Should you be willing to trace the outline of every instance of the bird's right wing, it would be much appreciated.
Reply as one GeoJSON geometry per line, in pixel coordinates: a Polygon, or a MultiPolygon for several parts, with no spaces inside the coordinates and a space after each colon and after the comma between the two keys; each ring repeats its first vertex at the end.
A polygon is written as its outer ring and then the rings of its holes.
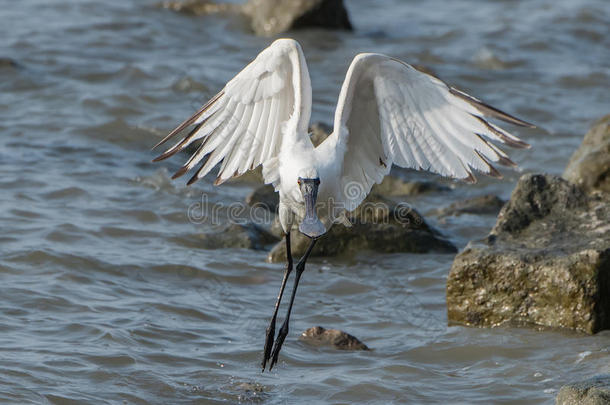
{"type": "Polygon", "coordinates": [[[281,145],[283,128],[288,120],[294,120],[299,133],[306,133],[311,111],[311,88],[308,70],[300,45],[292,39],[279,39],[263,51],[225,86],[220,92],[192,116],[181,124],[155,146],[162,144],[188,127],[195,126],[189,133],[153,161],[163,160],[184,149],[196,141],[202,141],[197,150],[172,178],[179,177],[203,161],[200,167],[188,182],[190,184],[203,177],[216,165],[222,162],[215,184],[220,184],[230,178],[239,175],[262,164],[265,183],[277,182],[277,157],[281,145]]]}
{"type": "Polygon", "coordinates": [[[381,182],[393,164],[403,167],[430,171],[445,176],[474,181],[471,169],[500,176],[490,162],[514,165],[505,153],[489,141],[495,141],[515,147],[528,147],[529,145],[483,118],[492,117],[517,125],[531,127],[534,126],[498,110],[403,62],[381,54],[360,54],[355,57],[347,73],[340,95],[335,115],[334,133],[339,135],[338,150],[344,151],[342,171],[342,183],[344,202],[348,211],[355,209],[368,194],[373,184],[381,182]]]}

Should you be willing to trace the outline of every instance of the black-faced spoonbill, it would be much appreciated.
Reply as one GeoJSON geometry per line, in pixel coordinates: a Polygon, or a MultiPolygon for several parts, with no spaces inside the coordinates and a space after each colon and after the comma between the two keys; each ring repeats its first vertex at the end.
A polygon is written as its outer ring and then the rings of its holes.
{"type": "Polygon", "coordinates": [[[164,138],[157,146],[193,125],[191,131],[154,161],[166,159],[199,140],[199,148],[172,178],[176,178],[201,164],[187,184],[192,184],[220,163],[216,185],[261,165],[264,181],[273,185],[279,194],[279,219],[284,232],[287,251],[287,264],[271,321],[267,329],[262,366],[264,372],[268,360],[270,371],[277,362],[280,350],[288,332],[289,320],[297,288],[307,260],[317,240],[336,222],[350,225],[344,214],[357,208],[376,183],[380,183],[393,164],[403,167],[430,171],[445,176],[474,182],[473,169],[494,176],[501,176],[491,163],[516,166],[492,141],[523,149],[529,145],[483,118],[492,117],[520,126],[534,127],[528,123],[494,108],[399,60],[380,54],[367,53],[357,55],[349,67],[338,99],[332,134],[315,148],[308,135],[312,92],[307,65],[300,45],[292,39],[278,39],[264,50],[203,107],[164,138]],[[277,314],[287,280],[293,268],[290,244],[290,231],[294,226],[311,239],[309,247],[297,264],[294,284],[286,316],[276,338],[275,327],[277,314]]]}

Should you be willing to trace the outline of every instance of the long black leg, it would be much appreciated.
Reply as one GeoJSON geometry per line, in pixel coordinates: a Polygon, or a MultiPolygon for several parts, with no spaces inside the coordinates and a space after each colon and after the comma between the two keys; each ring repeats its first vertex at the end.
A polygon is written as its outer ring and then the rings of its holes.
{"type": "Polygon", "coordinates": [[[317,239],[312,239],[310,244],[307,250],[296,266],[296,272],[294,284],[288,309],[286,317],[280,329],[273,348],[272,358],[269,369],[271,370],[278,360],[278,356],[289,329],[289,321],[292,308],[299,282],[301,276],[305,268],[305,264],[315,244],[317,239]]]}
{"type": "Polygon", "coordinates": [[[287,280],[293,268],[293,262],[290,243],[290,231],[285,236],[287,256],[287,264],[278,297],[276,301],[274,312],[269,325],[266,331],[266,337],[264,349],[264,357],[262,361],[262,371],[264,372],[267,362],[271,356],[271,352],[275,335],[275,325],[278,311],[287,280]]]}

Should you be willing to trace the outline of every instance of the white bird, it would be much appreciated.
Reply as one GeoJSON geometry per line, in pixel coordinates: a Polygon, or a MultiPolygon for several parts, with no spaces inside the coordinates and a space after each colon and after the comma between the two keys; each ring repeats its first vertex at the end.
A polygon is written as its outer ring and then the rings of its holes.
{"type": "Polygon", "coordinates": [[[381,54],[369,53],[358,54],[351,63],[341,89],[335,113],[333,132],[317,148],[312,144],[308,131],[312,102],[310,78],[301,46],[293,39],[278,39],[264,50],[203,107],[164,138],[156,147],[192,125],[193,129],[154,161],[165,159],[199,140],[200,146],[172,178],[178,177],[201,164],[187,184],[204,177],[211,169],[220,164],[215,185],[262,165],[263,180],[273,185],[279,194],[279,216],[287,247],[287,266],[266,337],[262,366],[264,370],[269,359],[271,369],[278,360],[278,355],[288,331],[289,319],[297,287],[307,259],[316,242],[334,223],[347,221],[344,214],[357,208],[376,183],[380,183],[394,165],[437,173],[441,175],[474,182],[473,170],[500,177],[491,162],[516,166],[492,141],[523,149],[529,145],[483,118],[492,117],[517,125],[529,127],[533,125],[498,110],[401,61],[381,54]],[[292,270],[290,230],[298,224],[299,231],[311,238],[310,246],[296,266],[296,275],[287,315],[274,343],[276,317],[287,279],[292,270]]]}

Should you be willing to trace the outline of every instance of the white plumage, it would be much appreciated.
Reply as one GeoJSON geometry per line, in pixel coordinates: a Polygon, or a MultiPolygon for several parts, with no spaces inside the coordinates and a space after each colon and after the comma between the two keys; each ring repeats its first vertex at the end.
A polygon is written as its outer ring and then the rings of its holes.
{"type": "Polygon", "coordinates": [[[491,163],[515,165],[492,141],[516,147],[529,147],[526,143],[486,120],[490,116],[521,126],[534,126],[492,107],[399,60],[380,54],[367,53],[357,55],[351,63],[341,90],[335,114],[334,131],[322,144],[314,149],[307,132],[311,110],[311,88],[308,70],[300,45],[292,39],[278,39],[263,51],[225,86],[214,98],[159,143],[163,143],[189,126],[195,126],[188,134],[155,160],[165,159],[197,141],[202,142],[197,150],[176,174],[175,178],[200,165],[187,184],[197,181],[220,163],[216,184],[262,165],[265,183],[272,183],[280,194],[280,219],[286,232],[293,223],[293,216],[303,219],[304,203],[297,183],[298,177],[319,178],[318,213],[327,227],[340,218],[338,206],[350,212],[361,203],[375,183],[381,182],[393,165],[429,171],[445,176],[474,181],[473,170],[499,176],[491,163]],[[325,199],[333,199],[333,215],[324,210],[325,199]]]}

